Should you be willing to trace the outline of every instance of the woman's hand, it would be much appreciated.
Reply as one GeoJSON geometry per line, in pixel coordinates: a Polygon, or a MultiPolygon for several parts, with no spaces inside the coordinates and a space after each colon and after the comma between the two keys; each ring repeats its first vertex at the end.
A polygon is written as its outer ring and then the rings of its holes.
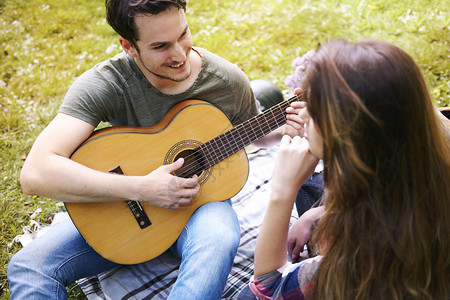
{"type": "Polygon", "coordinates": [[[288,254],[292,262],[297,262],[301,260],[301,253],[303,252],[304,246],[307,243],[311,236],[315,222],[321,217],[324,211],[324,206],[320,206],[318,207],[312,208],[305,212],[290,229],[288,235],[287,244],[287,248],[288,254]]]}
{"type": "Polygon", "coordinates": [[[319,161],[310,151],[309,146],[309,142],[304,138],[298,136],[291,138],[288,136],[283,136],[274,169],[272,180],[272,199],[284,199],[291,198],[292,194],[296,194],[300,188],[313,173],[316,166],[319,161]]]}

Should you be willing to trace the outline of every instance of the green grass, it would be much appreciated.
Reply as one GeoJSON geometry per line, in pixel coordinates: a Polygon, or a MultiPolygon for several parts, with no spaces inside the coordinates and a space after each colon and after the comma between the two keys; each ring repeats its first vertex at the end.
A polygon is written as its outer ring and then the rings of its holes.
{"type": "MultiPolygon", "coordinates": [[[[345,38],[352,41],[364,38],[374,38],[391,42],[403,48],[416,60],[423,72],[434,100],[437,106],[450,106],[449,45],[449,7],[446,0],[350,1],[322,0],[252,0],[231,1],[193,0],[188,3],[187,15],[194,38],[195,45],[205,48],[237,64],[251,79],[264,78],[274,82],[287,93],[288,89],[284,84],[285,77],[293,72],[292,60],[331,38],[345,38]]],[[[55,115],[67,89],[76,77],[88,68],[120,51],[117,37],[104,20],[104,0],[49,0],[44,4],[36,0],[0,0],[0,133],[0,234],[1,244],[0,299],[9,299],[6,277],[6,267],[11,256],[21,248],[16,242],[8,246],[16,235],[21,234],[35,211],[43,209],[32,218],[41,223],[46,223],[50,213],[59,210],[61,205],[45,198],[25,196],[21,191],[19,181],[20,168],[33,142],[39,133],[55,115]]],[[[72,286],[69,294],[71,299],[84,299],[78,288],[72,286]]]]}

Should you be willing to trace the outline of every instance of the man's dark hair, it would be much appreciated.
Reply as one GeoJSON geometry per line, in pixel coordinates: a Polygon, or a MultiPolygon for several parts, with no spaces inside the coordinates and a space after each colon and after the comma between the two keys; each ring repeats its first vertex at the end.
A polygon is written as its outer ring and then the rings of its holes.
{"type": "Polygon", "coordinates": [[[138,32],[135,22],[135,17],[137,14],[154,15],[171,8],[172,6],[180,9],[186,10],[186,0],[105,0],[106,12],[106,18],[109,25],[123,38],[127,40],[139,51],[136,43],[139,39],[138,32]]]}

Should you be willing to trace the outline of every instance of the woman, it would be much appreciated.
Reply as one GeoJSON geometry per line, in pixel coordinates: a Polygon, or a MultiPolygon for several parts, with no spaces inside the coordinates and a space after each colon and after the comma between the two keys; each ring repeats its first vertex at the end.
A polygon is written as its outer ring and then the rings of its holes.
{"type": "Polygon", "coordinates": [[[308,67],[306,103],[297,103],[306,133],[305,138],[283,138],[273,175],[271,199],[256,246],[254,280],[249,284],[252,291],[259,299],[304,299],[448,299],[450,276],[450,150],[421,72],[410,56],[395,46],[380,41],[363,41],[353,44],[340,40],[333,40],[321,47],[308,67]],[[319,255],[296,264],[288,263],[286,247],[290,216],[298,189],[312,173],[319,158],[324,162],[324,186],[323,207],[310,212],[313,219],[319,218],[310,243],[319,255]]]}

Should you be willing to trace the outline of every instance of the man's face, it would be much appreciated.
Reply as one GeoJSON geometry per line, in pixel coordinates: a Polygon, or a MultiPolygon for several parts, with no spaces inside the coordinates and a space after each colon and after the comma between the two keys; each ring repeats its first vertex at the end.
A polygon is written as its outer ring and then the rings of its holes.
{"type": "Polygon", "coordinates": [[[136,51],[136,63],[152,84],[168,80],[174,82],[181,82],[189,78],[191,71],[191,66],[189,56],[193,44],[191,35],[186,18],[184,10],[173,7],[156,15],[136,15],[135,20],[138,31],[139,40],[136,43],[140,51],[136,51]]]}

